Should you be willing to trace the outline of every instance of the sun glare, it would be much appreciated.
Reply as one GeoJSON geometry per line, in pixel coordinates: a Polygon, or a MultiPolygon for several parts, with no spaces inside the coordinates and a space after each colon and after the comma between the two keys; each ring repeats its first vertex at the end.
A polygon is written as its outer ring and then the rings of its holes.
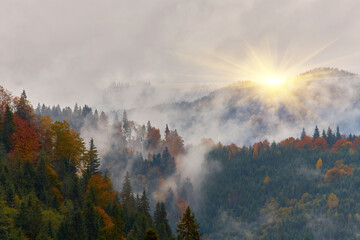
{"type": "Polygon", "coordinates": [[[266,78],[264,82],[266,84],[275,86],[279,86],[285,83],[286,79],[285,81],[285,78],[275,76],[271,76],[267,78],[266,78]]]}

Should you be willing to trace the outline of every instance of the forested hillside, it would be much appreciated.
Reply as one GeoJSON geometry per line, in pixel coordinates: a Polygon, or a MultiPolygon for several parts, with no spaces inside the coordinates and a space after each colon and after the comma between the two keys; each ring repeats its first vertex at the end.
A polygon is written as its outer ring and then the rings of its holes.
{"type": "MultiPolygon", "coordinates": [[[[132,186],[129,173],[125,174],[121,191],[115,191],[107,171],[100,171],[100,160],[93,138],[86,145],[80,134],[65,121],[52,121],[51,117],[36,115],[24,91],[20,97],[14,97],[0,86],[0,135],[0,239],[130,239],[175,239],[174,234],[169,225],[164,202],[159,201],[150,209],[149,195],[145,188],[140,191],[134,192],[132,186]]],[[[177,231],[179,238],[185,238],[190,234],[199,234],[194,216],[189,207],[180,219],[177,231]],[[189,225],[194,229],[191,233],[187,232],[189,225]]]]}
{"type": "MultiPolygon", "coordinates": [[[[358,189],[360,185],[359,159],[360,155],[360,137],[352,134],[348,135],[341,134],[339,127],[321,130],[317,126],[308,135],[304,128],[298,138],[290,137],[277,143],[265,140],[248,146],[226,145],[205,138],[198,146],[187,146],[177,131],[165,126],[163,132],[150,124],[141,125],[129,120],[125,111],[120,121],[115,114],[112,121],[104,112],[99,115],[87,106],[75,110],[43,107],[34,112],[24,92],[20,97],[13,97],[5,90],[1,88],[1,157],[0,178],[2,237],[6,239],[139,239],[156,235],[161,239],[174,239],[177,232],[180,239],[186,239],[181,233],[181,220],[194,218],[185,208],[191,207],[198,220],[203,239],[354,239],[359,236],[360,208],[358,189]],[[108,138],[102,152],[97,153],[96,139],[99,135],[108,138]],[[95,134],[86,145],[83,139],[73,128],[95,134]],[[196,171],[196,175],[187,175],[185,164],[196,171]],[[60,120],[53,122],[47,114],[60,120]],[[199,166],[197,160],[201,157],[205,158],[199,166]],[[199,153],[205,145],[207,150],[199,153]]],[[[199,233],[194,219],[195,232],[199,233]]]]}
{"type": "MultiPolygon", "coordinates": [[[[299,138],[290,137],[277,143],[270,143],[266,140],[247,146],[239,147],[234,144],[230,145],[216,144],[211,140],[205,138],[200,145],[209,146],[199,172],[207,172],[199,187],[195,179],[187,178],[181,170],[182,164],[195,146],[184,146],[182,138],[166,126],[162,139],[160,130],[151,126],[150,121],[147,126],[139,125],[128,119],[125,111],[122,121],[115,119],[114,124],[109,123],[111,131],[111,146],[102,157],[102,168],[107,169],[112,179],[120,187],[125,170],[129,170],[134,183],[134,188],[139,190],[145,187],[151,195],[150,200],[153,204],[160,199],[164,201],[169,214],[170,224],[174,230],[180,212],[189,204],[194,210],[206,239],[306,239],[352,239],[358,236],[358,229],[360,208],[357,188],[360,184],[359,169],[359,156],[360,138],[353,134],[347,135],[341,134],[339,127],[335,128],[319,129],[315,126],[309,137],[304,130],[299,132],[299,138]]],[[[196,159],[192,159],[193,168],[197,168],[196,159]]]]}

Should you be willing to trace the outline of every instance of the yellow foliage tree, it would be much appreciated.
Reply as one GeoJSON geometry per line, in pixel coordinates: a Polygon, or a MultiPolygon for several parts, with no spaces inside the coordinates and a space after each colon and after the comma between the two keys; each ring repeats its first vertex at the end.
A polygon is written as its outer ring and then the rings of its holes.
{"type": "Polygon", "coordinates": [[[331,193],[329,196],[327,203],[329,208],[336,208],[338,205],[339,201],[337,197],[334,193],[331,193]]]}
{"type": "Polygon", "coordinates": [[[263,182],[264,184],[268,184],[269,180],[270,182],[270,177],[268,176],[266,176],[263,182]]]}
{"type": "Polygon", "coordinates": [[[253,158],[257,157],[258,155],[258,150],[256,146],[253,151],[253,158]]]}
{"type": "Polygon", "coordinates": [[[85,164],[83,156],[86,149],[84,142],[79,133],[77,133],[74,129],[70,129],[70,125],[65,121],[62,122],[56,121],[51,127],[53,134],[54,151],[56,159],[64,159],[68,160],[71,165],[81,169],[85,164]]]}
{"type": "Polygon", "coordinates": [[[316,164],[316,168],[318,169],[322,168],[322,164],[323,166],[322,161],[322,160],[323,159],[319,158],[316,164]]]}

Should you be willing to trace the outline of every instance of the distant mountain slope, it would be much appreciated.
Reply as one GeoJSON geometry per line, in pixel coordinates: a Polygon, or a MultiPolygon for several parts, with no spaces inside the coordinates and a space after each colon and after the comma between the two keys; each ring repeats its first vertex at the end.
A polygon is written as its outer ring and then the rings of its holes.
{"type": "Polygon", "coordinates": [[[288,135],[296,135],[300,131],[299,126],[312,126],[317,124],[321,128],[345,123],[343,131],[348,132],[354,132],[359,127],[360,119],[359,97],[358,93],[360,89],[359,76],[345,71],[332,68],[317,68],[304,73],[290,80],[280,89],[269,90],[270,87],[251,82],[241,82],[215,91],[194,101],[158,105],[156,109],[159,113],[166,114],[169,124],[176,127],[185,135],[185,139],[202,137],[209,137],[229,143],[234,142],[246,144],[253,141],[268,137],[272,139],[281,139],[288,135]]]}

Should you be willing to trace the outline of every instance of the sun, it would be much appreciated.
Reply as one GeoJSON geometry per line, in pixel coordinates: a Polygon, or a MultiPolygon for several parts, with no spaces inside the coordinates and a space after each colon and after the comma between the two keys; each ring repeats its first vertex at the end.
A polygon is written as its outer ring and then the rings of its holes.
{"type": "Polygon", "coordinates": [[[283,85],[286,81],[286,79],[282,77],[276,76],[270,76],[268,77],[263,81],[265,85],[266,84],[269,85],[274,86],[274,87],[283,85]]]}

